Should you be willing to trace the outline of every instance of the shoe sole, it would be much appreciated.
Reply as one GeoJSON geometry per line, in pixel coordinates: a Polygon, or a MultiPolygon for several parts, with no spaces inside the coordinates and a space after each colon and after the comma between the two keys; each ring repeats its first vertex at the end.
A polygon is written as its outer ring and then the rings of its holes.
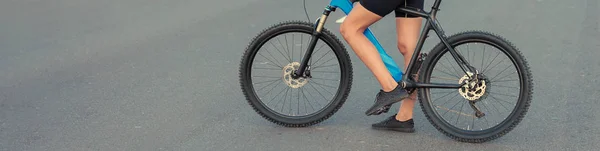
{"type": "Polygon", "coordinates": [[[372,127],[373,129],[380,130],[389,130],[401,132],[410,133],[414,133],[415,131],[415,129],[413,128],[393,128],[377,127],[372,127]]]}
{"type": "Polygon", "coordinates": [[[409,94],[405,94],[405,95],[396,100],[392,100],[388,102],[386,102],[379,104],[375,104],[364,113],[368,116],[372,115],[377,112],[378,109],[383,107],[387,105],[391,105],[395,103],[399,102],[409,97],[409,94]]]}

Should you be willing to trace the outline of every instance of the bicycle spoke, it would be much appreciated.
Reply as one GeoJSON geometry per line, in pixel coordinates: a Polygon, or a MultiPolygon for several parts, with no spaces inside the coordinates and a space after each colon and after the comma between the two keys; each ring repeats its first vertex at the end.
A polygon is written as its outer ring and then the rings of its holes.
{"type": "MultiPolygon", "coordinates": [[[[456,80],[458,81],[458,78],[461,78],[455,75],[449,74],[451,73],[444,72],[440,70],[436,70],[438,71],[439,71],[448,75],[453,76],[457,78],[456,80]]],[[[433,69],[435,70],[437,69],[433,69]]]]}
{"type": "MultiPolygon", "coordinates": [[[[438,64],[443,67],[449,71],[450,72],[451,72],[450,69],[451,68],[449,68],[442,63],[438,64]]],[[[454,76],[459,77],[456,75],[452,75],[454,76]]],[[[456,69],[453,70],[456,72],[456,69]]],[[[436,65],[438,65],[437,62],[436,65]]],[[[453,74],[449,74],[451,75],[453,74]]],[[[446,58],[446,60],[447,60],[447,59],[446,58]]],[[[434,70],[435,70],[435,69],[434,68],[434,70]]],[[[440,71],[441,71],[441,70],[440,69],[440,71]]]]}
{"type": "Polygon", "coordinates": [[[320,91],[316,89],[313,85],[309,83],[310,86],[320,95],[326,100],[328,99],[324,96],[324,95],[320,93],[320,91]]]}
{"type": "Polygon", "coordinates": [[[280,110],[282,113],[285,106],[285,102],[287,101],[287,95],[289,91],[290,88],[288,88],[290,87],[286,88],[286,93],[285,93],[283,101],[284,101],[282,104],[282,109],[280,110]]]}
{"type": "MultiPolygon", "coordinates": [[[[453,93],[457,91],[446,91],[444,92],[430,92],[430,94],[440,94],[453,93]]],[[[441,89],[440,88],[440,90],[441,90],[441,89]]]]}
{"type": "Polygon", "coordinates": [[[489,123],[489,122],[486,116],[483,117],[486,122],[486,124],[489,126],[487,127],[492,127],[489,123]]]}
{"type": "Polygon", "coordinates": [[[329,65],[321,66],[312,67],[313,71],[315,69],[327,67],[337,66],[339,65],[333,64],[329,65]]]}
{"type": "Polygon", "coordinates": [[[303,40],[303,35],[301,35],[300,46],[300,61],[303,60],[304,55],[303,54],[303,50],[304,50],[302,46],[304,41],[303,40]]]}
{"type": "MultiPolygon", "coordinates": [[[[453,67],[455,66],[451,66],[455,72],[456,72],[459,77],[460,77],[461,73],[460,75],[461,71],[460,73],[456,68],[453,67]]],[[[449,64],[449,65],[453,64],[449,61],[450,60],[446,58],[446,60],[449,64]]]]}
{"type": "Polygon", "coordinates": [[[493,77],[490,79],[492,80],[496,78],[497,76],[501,74],[505,71],[507,71],[505,70],[509,68],[512,66],[507,66],[509,67],[504,68],[501,72],[497,74],[493,77]]]}
{"type": "MultiPolygon", "coordinates": [[[[285,42],[286,46],[285,44],[285,49],[287,54],[287,58],[289,62],[292,62],[291,59],[289,47],[287,37],[287,35],[284,35],[285,42]]],[[[279,40],[280,39],[276,39],[279,41],[280,45],[281,45],[283,46],[279,40]]]]}
{"type": "Polygon", "coordinates": [[[330,51],[327,51],[327,53],[323,55],[318,59],[314,62],[314,64],[318,63],[325,55],[329,54],[330,51]]]}
{"type": "MultiPolygon", "coordinates": [[[[445,101],[446,102],[441,105],[444,105],[448,103],[448,102],[452,102],[450,100],[454,99],[456,96],[460,96],[460,94],[456,93],[454,96],[449,99],[445,101]]],[[[459,97],[459,98],[460,98],[461,97],[459,97]]]]}
{"type": "Polygon", "coordinates": [[[501,85],[494,84],[493,86],[503,87],[508,88],[520,88],[518,87],[513,87],[501,85]]]}
{"type": "Polygon", "coordinates": [[[468,48],[468,43],[466,44],[467,48],[467,61],[470,62],[472,61],[468,59],[470,58],[469,55],[470,57],[470,52],[468,48]]]}
{"type": "Polygon", "coordinates": [[[314,73],[315,72],[329,73],[340,73],[338,72],[324,71],[316,71],[312,70],[310,71],[314,73]]]}
{"type": "Polygon", "coordinates": [[[495,94],[507,96],[517,97],[518,98],[517,96],[505,94],[497,93],[493,92],[489,92],[487,93],[494,94],[495,94]]]}
{"type": "Polygon", "coordinates": [[[291,89],[290,99],[289,108],[289,114],[292,114],[292,106],[293,102],[292,104],[293,98],[293,90],[295,89],[291,89]]]}
{"type": "MultiPolygon", "coordinates": [[[[258,52],[259,55],[271,62],[275,64],[277,66],[275,67],[283,68],[283,66],[278,63],[280,62],[276,62],[272,61],[266,57],[259,53],[258,52]]],[[[266,63],[269,65],[272,65],[270,64],[266,63]]]]}
{"type": "MultiPolygon", "coordinates": [[[[505,106],[503,105],[505,104],[499,103],[502,101],[507,102],[503,100],[497,98],[492,95],[489,96],[492,97],[495,101],[496,99],[496,102],[502,106],[507,110],[510,110],[505,106]]],[[[509,103],[508,101],[507,103],[509,103]]]]}
{"type": "Polygon", "coordinates": [[[281,70],[283,69],[273,68],[255,68],[253,69],[258,69],[271,70],[281,70]]]}
{"type": "MultiPolygon", "coordinates": [[[[509,75],[513,75],[514,73],[513,74],[509,74],[497,79],[497,80],[501,80],[509,76],[509,75]]],[[[493,80],[495,79],[490,79],[493,80]]],[[[515,73],[516,73],[516,72],[515,71],[515,73]]]]}
{"type": "MultiPolygon", "coordinates": [[[[257,90],[257,92],[258,92],[267,86],[271,86],[270,85],[275,83],[278,81],[274,81],[269,84],[264,86],[257,90]]],[[[272,88],[269,92],[273,89],[274,88],[272,88]]],[[[277,80],[278,80],[278,79],[277,78],[277,80]]]]}
{"type": "MultiPolygon", "coordinates": [[[[496,109],[497,113],[501,114],[501,113],[498,108],[497,109],[494,105],[493,107],[496,109]]],[[[486,103],[485,101],[484,104],[488,104],[489,101],[490,103],[490,101],[486,99],[486,103]]]]}
{"type": "MultiPolygon", "coordinates": [[[[483,49],[482,58],[481,66],[480,66],[482,69],[485,61],[485,45],[483,45],[483,49]]],[[[484,72],[483,70],[482,72],[484,72]]]]}
{"type": "Polygon", "coordinates": [[[299,110],[300,112],[300,106],[299,108],[300,104],[300,90],[298,90],[297,93],[298,98],[297,103],[297,115],[300,115],[299,110]]]}
{"type": "MultiPolygon", "coordinates": [[[[316,85],[320,88],[323,89],[329,93],[333,95],[335,94],[331,92],[319,85],[316,85]]],[[[309,85],[312,85],[310,82],[309,85]]]]}
{"type": "MultiPolygon", "coordinates": [[[[490,67],[490,69],[495,67],[499,65],[501,63],[497,63],[492,67],[490,67]]],[[[498,61],[501,62],[506,59],[505,57],[502,61],[498,61]]],[[[511,66],[507,67],[506,69],[503,70],[505,70],[511,66]]],[[[503,72],[503,71],[502,70],[502,72],[503,72]]]]}
{"type": "MultiPolygon", "coordinates": [[[[285,90],[287,90],[287,88],[285,89],[281,89],[281,91],[270,100],[265,104],[267,104],[271,102],[273,100],[278,96],[280,95],[278,94],[280,94],[285,90]]],[[[277,102],[277,104],[278,104],[278,103],[277,102]]]]}
{"type": "MultiPolygon", "coordinates": [[[[483,106],[486,110],[484,111],[490,111],[491,113],[491,110],[486,106],[487,102],[487,99],[485,100],[486,102],[482,102],[484,101],[482,99],[481,103],[482,101],[481,106],[483,106]]],[[[478,104],[479,104],[479,103],[478,102],[478,104]]],[[[485,116],[484,115],[484,117],[485,117],[485,116]]]]}
{"type": "Polygon", "coordinates": [[[333,88],[335,88],[337,87],[323,84],[316,82],[312,82],[318,85],[325,86],[333,88]]]}
{"type": "Polygon", "coordinates": [[[336,59],[336,58],[334,55],[332,58],[318,65],[316,65],[317,67],[329,62],[332,60],[336,59]]]}
{"type": "Polygon", "coordinates": [[[493,60],[492,58],[492,61],[481,71],[483,72],[487,71],[487,68],[494,62],[498,55],[500,55],[500,52],[498,52],[496,56],[495,56],[493,60]]]}
{"type": "MultiPolygon", "coordinates": [[[[474,64],[475,58],[475,52],[472,52],[474,53],[470,56],[472,57],[471,61],[469,61],[470,64],[474,64]]],[[[469,46],[467,43],[467,50],[469,50],[469,46]]]]}
{"type": "Polygon", "coordinates": [[[279,50],[271,43],[272,46],[277,49],[277,52],[283,56],[285,60],[284,59],[284,63],[280,63],[278,59],[275,57],[274,56],[271,52],[270,54],[271,49],[267,49],[267,47],[265,47],[265,48],[269,55],[270,56],[274,59],[279,66],[284,66],[286,64],[285,61],[286,59],[287,61],[287,59],[280,50],[279,50]]]}
{"type": "MultiPolygon", "coordinates": [[[[307,101],[312,109],[315,110],[315,107],[314,109],[311,103],[310,105],[310,100],[309,102],[308,98],[306,98],[306,94],[301,94],[304,95],[304,99],[306,99],[306,101],[307,101]]],[[[316,103],[320,106],[322,105],[318,102],[316,100],[315,103],[316,103]]],[[[310,95],[312,98],[313,96],[313,95],[309,93],[307,94],[310,95]]],[[[302,92],[304,92],[304,87],[301,89],[303,89],[302,92]]]]}
{"type": "MultiPolygon", "coordinates": [[[[464,105],[465,104],[467,103],[462,103],[460,110],[460,113],[462,113],[464,105]]],[[[460,115],[461,114],[457,115],[457,119],[456,123],[458,126],[459,117],[460,119],[460,115]]],[[[460,102],[462,102],[461,100],[460,102]]]]}
{"type": "Polygon", "coordinates": [[[462,101],[459,101],[449,109],[447,109],[449,110],[445,112],[442,116],[446,114],[447,112],[451,110],[462,101]]]}
{"type": "Polygon", "coordinates": [[[310,79],[314,79],[325,80],[337,80],[335,79],[331,79],[321,78],[313,77],[310,79]]]}
{"type": "Polygon", "coordinates": [[[294,41],[295,36],[293,34],[292,37],[292,46],[291,51],[292,49],[291,54],[291,59],[294,60],[293,57],[294,59],[294,53],[295,43],[295,39],[294,41]]]}
{"type": "MultiPolygon", "coordinates": [[[[305,113],[308,114],[307,106],[306,103],[308,102],[308,98],[307,100],[306,98],[303,91],[305,90],[301,88],[300,91],[306,100],[307,101],[303,101],[304,109],[305,109],[305,113]]],[[[300,96],[299,97],[300,99],[300,96]]],[[[312,108],[312,105],[311,106],[312,108]]],[[[314,111],[314,108],[313,109],[314,111]]]]}
{"type": "Polygon", "coordinates": [[[259,77],[272,78],[282,78],[280,77],[267,76],[256,76],[254,77],[259,77]]]}
{"type": "MultiPolygon", "coordinates": [[[[472,129],[476,128],[475,127],[475,116],[472,116],[471,130],[472,129]]],[[[475,115],[476,111],[474,109],[473,111],[473,115],[475,115]]]]}
{"type": "Polygon", "coordinates": [[[259,84],[269,82],[275,81],[275,82],[281,79],[273,79],[275,80],[271,80],[258,82],[252,83],[255,84],[259,84]]]}
{"type": "Polygon", "coordinates": [[[444,77],[431,76],[431,78],[440,79],[448,80],[453,81],[459,81],[459,79],[455,79],[444,77]]]}
{"type": "MultiPolygon", "coordinates": [[[[314,50],[312,55],[314,56],[317,52],[319,52],[323,46],[325,46],[325,44],[321,44],[321,46],[317,49],[315,51],[314,50]]],[[[311,57],[310,61],[311,59],[311,66],[313,64],[312,59],[313,58],[315,57],[311,57]]]]}
{"type": "MultiPolygon", "coordinates": [[[[447,94],[439,98],[440,99],[445,97],[455,92],[440,92],[445,94],[447,94]]],[[[435,101],[435,100],[431,102],[433,103],[437,102],[435,101]]],[[[434,93],[429,93],[432,94],[434,93]]],[[[457,93],[456,95],[458,95],[457,93]]],[[[436,100],[437,100],[437,99],[436,98],[436,100]]]]}
{"type": "MultiPolygon", "coordinates": [[[[268,42],[276,49],[277,49],[277,50],[287,61],[291,62],[291,61],[288,57],[290,56],[286,57],[286,55],[284,55],[277,47],[276,48],[272,42],[268,42]]],[[[279,41],[280,45],[282,45],[283,46],[279,40],[279,38],[276,39],[279,41]]],[[[287,45],[286,46],[287,48],[287,45]]]]}

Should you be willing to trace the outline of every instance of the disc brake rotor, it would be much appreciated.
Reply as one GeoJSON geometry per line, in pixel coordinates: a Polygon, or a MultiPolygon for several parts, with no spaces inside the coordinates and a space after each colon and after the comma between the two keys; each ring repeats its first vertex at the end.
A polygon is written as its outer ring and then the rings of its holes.
{"type": "Polygon", "coordinates": [[[283,80],[289,87],[294,88],[299,88],[305,85],[308,81],[308,79],[301,77],[300,77],[296,79],[292,78],[292,74],[299,68],[300,64],[301,63],[295,62],[293,62],[283,67],[283,80]]]}
{"type": "Polygon", "coordinates": [[[470,72],[466,72],[469,74],[464,76],[459,80],[459,84],[462,84],[466,82],[466,84],[462,87],[458,89],[459,92],[461,96],[470,101],[474,101],[481,98],[486,92],[487,85],[485,80],[470,80],[469,76],[473,76],[474,74],[470,72]]]}

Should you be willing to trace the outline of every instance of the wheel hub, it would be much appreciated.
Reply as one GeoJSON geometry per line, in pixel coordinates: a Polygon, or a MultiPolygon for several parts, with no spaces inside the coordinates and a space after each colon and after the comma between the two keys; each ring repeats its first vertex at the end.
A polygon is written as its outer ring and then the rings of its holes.
{"type": "Polygon", "coordinates": [[[307,79],[303,77],[299,77],[295,79],[292,76],[297,69],[299,68],[300,64],[299,62],[293,62],[283,67],[283,80],[289,87],[294,88],[299,88],[303,86],[307,83],[308,83],[308,79],[307,79]]]}
{"type": "Polygon", "coordinates": [[[479,99],[486,94],[487,85],[485,80],[471,79],[470,80],[469,76],[473,76],[474,74],[470,72],[466,72],[469,74],[464,76],[459,80],[459,84],[467,83],[462,87],[458,89],[458,90],[461,96],[470,101],[474,101],[478,99],[479,99]]]}

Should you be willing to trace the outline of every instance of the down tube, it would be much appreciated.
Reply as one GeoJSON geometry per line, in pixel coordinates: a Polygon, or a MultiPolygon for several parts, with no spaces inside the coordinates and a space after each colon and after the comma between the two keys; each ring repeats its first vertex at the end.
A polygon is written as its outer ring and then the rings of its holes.
{"type": "MultiPolygon", "coordinates": [[[[393,78],[398,82],[402,80],[403,73],[399,68],[393,58],[389,56],[368,27],[364,32],[364,34],[374,45],[377,49],[381,57],[381,58],[389,72],[390,72],[393,78]]],[[[330,5],[331,6],[336,8],[340,8],[346,15],[351,11],[353,7],[352,3],[348,0],[331,0],[330,5]]]]}

